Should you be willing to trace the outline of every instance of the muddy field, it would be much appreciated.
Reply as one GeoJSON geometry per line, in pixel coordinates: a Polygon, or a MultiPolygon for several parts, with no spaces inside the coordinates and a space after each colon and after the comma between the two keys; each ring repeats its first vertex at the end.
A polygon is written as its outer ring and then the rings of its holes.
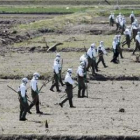
{"type": "MultiPolygon", "coordinates": [[[[140,136],[139,118],[140,112],[139,110],[140,102],[139,103],[140,97],[139,92],[140,86],[139,81],[104,81],[105,82],[97,81],[91,81],[88,85],[89,89],[88,90],[89,97],[81,99],[77,98],[77,88],[74,89],[74,97],[73,101],[76,108],[74,109],[70,109],[67,102],[62,109],[58,104],[62,99],[61,98],[64,94],[64,87],[61,87],[62,91],[61,93],[53,93],[49,91],[51,84],[49,84],[43,88],[42,93],[40,93],[41,106],[40,107],[44,114],[40,115],[35,114],[35,107],[31,110],[33,114],[27,114],[28,121],[24,122],[18,121],[19,111],[19,104],[17,94],[7,88],[7,84],[11,86],[15,89],[17,88],[20,82],[19,80],[1,80],[0,83],[1,84],[0,89],[1,91],[0,96],[1,100],[0,107],[1,116],[0,117],[1,121],[0,124],[0,133],[4,134],[31,135],[29,134],[50,135],[52,136],[57,135],[64,136],[68,135],[75,136],[80,136],[84,135],[89,136],[97,136],[104,135],[121,136],[119,135],[127,136],[131,135],[140,136]],[[45,127],[45,123],[47,119],[49,127],[47,130],[45,127]]],[[[40,86],[42,81],[38,81],[40,86]]],[[[30,98],[30,89],[28,92],[30,98]]]]}
{"type": "MultiPolygon", "coordinates": [[[[91,77],[91,72],[89,72],[88,77],[89,81],[88,86],[88,98],[77,98],[77,88],[75,88],[73,93],[74,95],[73,101],[76,108],[74,109],[69,108],[68,101],[62,109],[58,104],[64,98],[60,98],[65,94],[65,87],[61,87],[62,92],[60,93],[50,91],[51,82],[45,86],[40,94],[41,105],[39,106],[44,113],[43,115],[37,115],[35,112],[35,108],[32,109],[32,115],[28,114],[27,117],[28,121],[24,122],[19,122],[19,103],[17,94],[10,90],[7,86],[8,85],[17,90],[20,83],[21,78],[27,76],[31,81],[32,74],[37,70],[41,75],[41,80],[39,80],[39,88],[42,84],[42,82],[52,75],[52,66],[55,56],[55,52],[51,52],[47,53],[47,48],[39,45],[33,46],[27,43],[26,46],[22,45],[17,46],[13,43],[18,42],[26,41],[36,36],[30,32],[28,34],[18,37],[11,33],[10,28],[18,24],[24,23],[28,23],[47,18],[51,19],[57,15],[21,15],[0,15],[1,19],[0,23],[1,25],[1,38],[2,38],[0,50],[0,63],[1,61],[0,70],[0,100],[0,139],[52,139],[94,139],[92,138],[99,139],[139,139],[140,133],[139,117],[140,113],[139,107],[140,105],[140,97],[139,93],[140,89],[140,81],[139,83],[140,71],[139,63],[135,62],[136,58],[132,54],[134,47],[134,42],[132,43],[130,51],[124,46],[123,53],[124,59],[120,59],[120,64],[114,64],[109,61],[112,59],[112,50],[108,47],[108,55],[104,57],[108,68],[103,68],[102,64],[99,64],[99,71],[95,77],[91,77]],[[46,119],[50,128],[45,128],[46,119]]],[[[104,41],[104,36],[107,35],[114,34],[115,27],[111,28],[108,25],[108,20],[104,17],[96,17],[93,22],[95,24],[88,25],[82,24],[75,26],[69,25],[61,32],[62,38],[57,31],[57,33],[37,32],[37,36],[43,36],[47,37],[52,34],[59,35],[62,39],[64,37],[68,42],[77,43],[82,37],[82,43],[79,45],[85,45],[85,41],[81,35],[86,36],[87,49],[91,42],[88,37],[93,35],[95,38],[99,35],[104,41]],[[98,21],[101,24],[97,25],[98,21]]],[[[60,48],[59,51],[64,60],[63,67],[63,71],[70,67],[73,67],[73,78],[75,79],[76,75],[76,71],[79,64],[79,57],[86,51],[80,47],[76,48],[67,46],[66,48],[60,48]]],[[[27,84],[29,99],[31,100],[29,84],[27,84]]],[[[51,43],[55,44],[58,38],[53,38],[51,43]]],[[[64,79],[65,72],[63,76],[64,79]]]]}

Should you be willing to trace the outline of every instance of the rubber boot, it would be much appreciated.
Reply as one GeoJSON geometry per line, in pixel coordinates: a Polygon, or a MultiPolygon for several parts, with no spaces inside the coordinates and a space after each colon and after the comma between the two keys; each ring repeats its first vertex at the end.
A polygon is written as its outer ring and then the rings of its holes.
{"type": "Polygon", "coordinates": [[[85,87],[82,91],[82,97],[86,97],[85,94],[85,87]]]}
{"type": "Polygon", "coordinates": [[[78,98],[82,98],[81,97],[80,93],[81,91],[79,88],[78,91],[78,98]]]}
{"type": "Polygon", "coordinates": [[[20,111],[19,120],[23,119],[22,118],[22,111],[20,111]]]}
{"type": "Polygon", "coordinates": [[[75,108],[77,107],[73,106],[72,98],[70,99],[69,100],[70,108],[75,108]]]}
{"type": "Polygon", "coordinates": [[[25,110],[22,115],[22,120],[27,120],[26,117],[27,112],[25,110]]]}
{"type": "Polygon", "coordinates": [[[53,93],[54,92],[53,87],[54,89],[54,85],[52,85],[50,89],[53,93]]]}
{"type": "Polygon", "coordinates": [[[40,111],[39,106],[40,105],[36,105],[36,113],[38,114],[42,114],[44,113],[40,111]]]}

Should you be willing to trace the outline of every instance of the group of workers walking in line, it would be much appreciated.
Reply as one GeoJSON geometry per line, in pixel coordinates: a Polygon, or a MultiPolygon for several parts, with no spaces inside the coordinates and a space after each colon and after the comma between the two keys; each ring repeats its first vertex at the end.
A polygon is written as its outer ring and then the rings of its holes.
{"type": "Polygon", "coordinates": [[[130,15],[130,21],[131,25],[130,26],[126,26],[126,20],[124,16],[120,13],[119,14],[116,18],[116,20],[114,14],[115,13],[111,13],[110,17],[109,15],[110,26],[113,26],[115,22],[116,24],[116,29],[117,33],[120,32],[120,34],[116,35],[115,36],[112,43],[113,51],[113,60],[112,58],[111,62],[118,63],[119,63],[119,58],[118,60],[119,53],[122,59],[123,58],[122,53],[122,46],[123,48],[125,44],[126,45],[128,46],[128,49],[130,49],[131,43],[133,39],[135,43],[135,49],[134,49],[132,54],[133,56],[138,49],[140,52],[140,33],[138,20],[136,18],[133,11],[132,11],[130,15]],[[122,43],[121,40],[121,35],[124,35],[125,37],[125,39],[122,43]]]}
{"type": "MultiPolygon", "coordinates": [[[[63,60],[60,55],[60,53],[57,53],[53,65],[53,73],[54,73],[53,77],[52,86],[50,87],[50,91],[54,92],[54,87],[56,87],[56,92],[61,92],[60,87],[60,83],[63,87],[65,84],[66,88],[65,90],[67,94],[67,97],[61,102],[59,104],[62,108],[66,101],[69,101],[69,104],[70,108],[76,108],[74,107],[72,97],[73,99],[73,92],[74,84],[76,84],[75,88],[77,86],[78,86],[77,97],[79,98],[83,98],[89,96],[84,93],[87,89],[87,81],[88,83],[87,76],[87,72],[91,69],[93,77],[94,76],[95,76],[99,70],[98,69],[99,64],[101,61],[105,69],[107,66],[104,59],[104,55],[107,55],[107,52],[104,46],[104,42],[100,40],[100,43],[97,49],[95,43],[92,43],[90,47],[80,58],[80,63],[79,65],[76,73],[77,77],[77,82],[74,82],[73,78],[72,77],[72,68],[68,68],[64,79],[64,84],[62,78],[62,76],[61,78],[63,72],[62,71],[63,60]]],[[[123,29],[123,32],[122,32],[125,36],[125,41],[121,43],[121,35],[115,35],[115,36],[112,43],[113,57],[111,61],[111,62],[116,63],[118,63],[118,60],[119,54],[122,59],[123,57],[122,52],[122,48],[126,43],[129,49],[130,48],[130,44],[133,38],[136,43],[136,46],[133,52],[134,55],[136,53],[135,52],[138,48],[140,51],[140,33],[138,30],[139,26],[138,23],[132,11],[130,16],[131,20],[131,29],[125,26],[126,22],[125,17],[121,15],[121,13],[116,17],[116,21],[115,20],[114,14],[113,13],[109,16],[110,22],[110,26],[113,26],[115,22],[116,22],[116,31],[117,30],[123,29]]],[[[39,94],[41,90],[38,89],[38,80],[40,76],[40,74],[36,72],[35,72],[32,79],[30,84],[31,88],[31,95],[33,100],[32,101],[29,106],[28,101],[27,90],[26,86],[28,82],[28,78],[23,78],[21,83],[18,89],[20,105],[20,111],[19,120],[22,121],[27,121],[26,116],[27,112],[30,114],[32,114],[31,110],[34,105],[36,106],[36,113],[38,114],[42,114],[44,113],[40,111],[39,104],[39,94]]]]}

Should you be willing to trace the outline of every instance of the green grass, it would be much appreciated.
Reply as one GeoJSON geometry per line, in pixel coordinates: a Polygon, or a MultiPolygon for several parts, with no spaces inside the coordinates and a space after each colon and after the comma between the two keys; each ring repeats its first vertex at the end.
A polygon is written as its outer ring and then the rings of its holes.
{"type": "Polygon", "coordinates": [[[63,14],[72,13],[79,12],[83,12],[88,9],[89,9],[89,7],[83,6],[84,7],[80,6],[76,6],[78,7],[74,6],[73,7],[69,6],[71,7],[63,6],[46,6],[48,7],[40,6],[24,6],[26,7],[20,6],[0,6],[0,13],[20,13],[27,14],[38,13],[57,14],[63,14]]]}
{"type": "Polygon", "coordinates": [[[114,10],[112,7],[108,6],[63,6],[65,5],[61,6],[57,6],[54,5],[50,6],[0,6],[0,13],[14,13],[31,14],[35,13],[58,14],[67,14],[72,13],[83,12],[92,11],[96,13],[100,16],[107,16],[111,13],[109,12],[114,12],[115,14],[119,14],[119,12],[120,12],[125,15],[129,15],[131,12],[133,10],[136,15],[139,15],[140,14],[140,10],[139,9],[126,9],[114,10]]]}

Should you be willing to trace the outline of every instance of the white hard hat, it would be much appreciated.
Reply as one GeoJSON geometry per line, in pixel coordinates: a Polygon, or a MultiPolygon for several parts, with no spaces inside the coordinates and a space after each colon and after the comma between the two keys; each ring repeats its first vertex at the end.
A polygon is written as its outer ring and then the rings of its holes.
{"type": "Polygon", "coordinates": [[[94,42],[92,45],[91,43],[91,48],[94,48],[95,46],[94,42]]]}
{"type": "Polygon", "coordinates": [[[36,72],[33,74],[33,76],[40,77],[40,74],[36,72]]]}
{"type": "Polygon", "coordinates": [[[128,32],[129,32],[129,29],[127,27],[125,31],[128,32]]]}
{"type": "Polygon", "coordinates": [[[23,78],[22,81],[24,83],[28,83],[28,79],[27,78],[23,78]]]}
{"type": "Polygon", "coordinates": [[[105,42],[101,41],[100,40],[100,44],[103,44],[105,42]]]}
{"type": "Polygon", "coordinates": [[[70,73],[72,73],[72,69],[70,68],[68,68],[67,72],[70,73]]]}
{"type": "Polygon", "coordinates": [[[56,57],[60,57],[60,54],[58,53],[57,52],[56,57]]]}

